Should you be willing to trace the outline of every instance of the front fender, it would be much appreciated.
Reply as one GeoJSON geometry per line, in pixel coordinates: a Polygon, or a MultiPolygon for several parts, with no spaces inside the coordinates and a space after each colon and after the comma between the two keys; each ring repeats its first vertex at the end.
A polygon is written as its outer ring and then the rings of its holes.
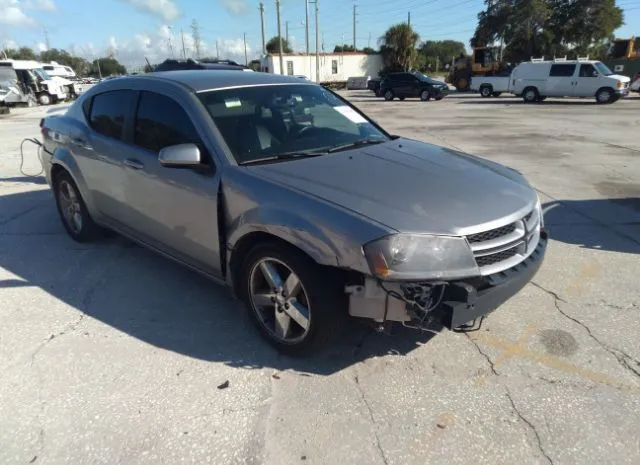
{"type": "Polygon", "coordinates": [[[285,241],[305,252],[319,264],[333,266],[341,266],[340,259],[340,244],[335,244],[336,241],[340,242],[339,238],[329,232],[294,213],[278,208],[261,207],[249,210],[240,215],[229,224],[227,243],[229,248],[233,250],[238,241],[250,234],[258,232],[266,233],[285,241]]]}

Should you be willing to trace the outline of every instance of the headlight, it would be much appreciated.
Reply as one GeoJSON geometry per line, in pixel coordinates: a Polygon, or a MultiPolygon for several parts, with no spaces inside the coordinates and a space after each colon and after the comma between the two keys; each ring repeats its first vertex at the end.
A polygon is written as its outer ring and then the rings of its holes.
{"type": "Polygon", "coordinates": [[[374,275],[382,279],[391,280],[416,280],[461,278],[480,274],[473,255],[466,239],[460,237],[423,235],[398,234],[385,237],[367,244],[364,248],[365,255],[374,275]]]}

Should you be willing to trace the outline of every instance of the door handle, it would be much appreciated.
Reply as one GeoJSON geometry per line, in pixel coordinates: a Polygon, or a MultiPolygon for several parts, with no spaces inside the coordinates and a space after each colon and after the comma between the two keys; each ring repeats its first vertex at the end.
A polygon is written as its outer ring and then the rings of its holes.
{"type": "Polygon", "coordinates": [[[139,160],[133,159],[126,159],[125,158],[124,163],[126,166],[136,170],[144,169],[144,165],[139,160]]]}

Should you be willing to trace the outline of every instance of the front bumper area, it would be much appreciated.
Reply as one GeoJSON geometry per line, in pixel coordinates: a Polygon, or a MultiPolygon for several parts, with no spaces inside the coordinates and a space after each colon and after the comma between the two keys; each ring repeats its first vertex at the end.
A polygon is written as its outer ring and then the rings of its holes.
{"type": "Polygon", "coordinates": [[[417,307],[406,294],[406,285],[398,283],[384,283],[384,288],[372,278],[367,278],[363,286],[351,286],[346,289],[349,294],[349,313],[353,316],[372,319],[380,324],[389,321],[401,322],[408,326],[422,328],[435,323],[454,329],[492,312],[516,294],[536,275],[544,260],[548,242],[548,233],[542,229],[536,248],[525,260],[506,270],[491,275],[464,280],[436,283],[411,283],[413,288],[420,287],[436,296],[441,298],[434,307],[426,311],[417,307]]]}

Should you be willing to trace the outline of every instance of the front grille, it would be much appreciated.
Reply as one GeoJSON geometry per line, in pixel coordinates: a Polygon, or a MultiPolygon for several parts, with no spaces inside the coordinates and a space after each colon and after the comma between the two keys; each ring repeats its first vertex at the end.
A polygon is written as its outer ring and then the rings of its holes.
{"type": "Polygon", "coordinates": [[[489,241],[501,237],[505,236],[514,232],[516,228],[515,222],[508,225],[488,231],[467,236],[467,240],[471,243],[479,243],[489,241]]]}
{"type": "Polygon", "coordinates": [[[516,255],[519,247],[515,247],[510,249],[490,255],[476,257],[476,261],[479,267],[482,267],[492,265],[496,263],[504,261],[516,255]]]}
{"type": "Polygon", "coordinates": [[[473,252],[477,264],[482,274],[491,274],[508,268],[517,263],[517,256],[524,258],[531,249],[536,246],[533,242],[535,232],[540,220],[535,209],[517,221],[501,227],[465,236],[473,252]]]}

